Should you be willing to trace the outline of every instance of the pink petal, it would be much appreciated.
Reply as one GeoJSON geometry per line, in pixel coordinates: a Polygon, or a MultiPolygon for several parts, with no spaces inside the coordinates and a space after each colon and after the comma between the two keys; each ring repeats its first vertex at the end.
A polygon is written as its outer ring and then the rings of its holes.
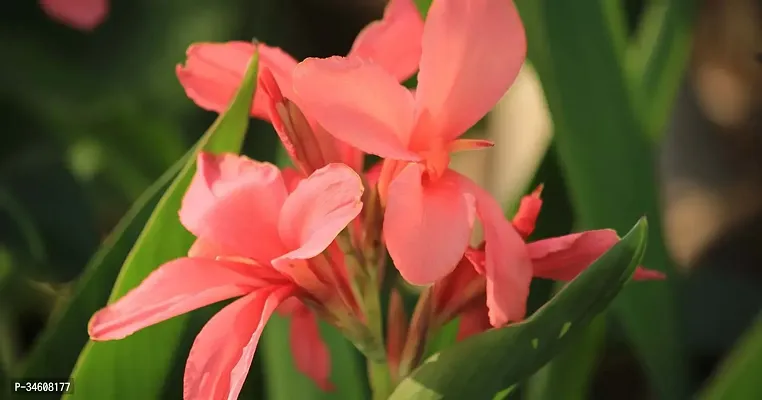
{"type": "Polygon", "coordinates": [[[288,192],[289,193],[293,192],[303,178],[302,174],[293,168],[286,167],[281,170],[281,173],[288,192]]]}
{"type": "Polygon", "coordinates": [[[332,391],[334,387],[330,380],[331,365],[330,352],[326,344],[322,339],[319,329],[318,321],[313,312],[307,309],[292,315],[291,319],[290,334],[290,340],[292,352],[297,370],[304,374],[313,380],[318,387],[324,391],[332,391]]]}
{"type": "Polygon", "coordinates": [[[375,186],[378,182],[380,177],[384,161],[379,161],[370,168],[369,170],[365,172],[365,177],[368,183],[371,187],[375,186]]]}
{"type": "MultiPolygon", "coordinates": [[[[427,131],[416,131],[415,142],[430,142],[433,135],[443,137],[445,142],[454,139],[471,127],[489,111],[506,92],[515,79],[525,59],[526,43],[522,24],[513,2],[508,0],[435,0],[429,10],[424,31],[423,46],[416,96],[420,112],[424,115],[428,113],[432,124],[427,131]]],[[[419,149],[421,143],[411,145],[419,149]]]]}
{"type": "MultiPolygon", "coordinates": [[[[221,113],[227,109],[240,85],[256,46],[250,42],[233,41],[224,43],[197,43],[190,46],[186,53],[187,59],[185,65],[177,65],[176,70],[178,78],[188,97],[200,107],[204,109],[221,113]]],[[[291,95],[291,75],[297,62],[279,48],[258,44],[260,70],[264,68],[271,70],[279,85],[285,89],[287,97],[291,95]]],[[[262,91],[257,89],[252,105],[251,115],[264,120],[269,120],[266,94],[262,91]]]]}
{"type": "Polygon", "coordinates": [[[265,325],[278,305],[294,294],[294,286],[278,286],[261,289],[234,302],[223,309],[208,321],[194,341],[186,364],[184,380],[184,390],[183,399],[188,400],[233,400],[237,399],[247,375],[261,335],[265,325]]]}
{"type": "Polygon", "coordinates": [[[305,113],[314,118],[334,137],[365,152],[391,158],[415,161],[421,158],[406,148],[408,137],[413,122],[414,104],[413,95],[378,65],[355,58],[332,57],[327,59],[308,58],[296,67],[293,78],[294,89],[305,109],[305,113]]]}
{"type": "Polygon", "coordinates": [[[197,172],[184,199],[179,213],[182,224],[199,238],[235,253],[235,255],[251,258],[265,264],[285,251],[277,232],[277,218],[287,195],[286,188],[279,170],[271,164],[257,162],[242,156],[229,154],[217,156],[203,153],[199,156],[197,172]]]}
{"type": "Polygon", "coordinates": [[[386,348],[388,362],[393,379],[397,379],[402,355],[408,332],[408,317],[405,311],[402,297],[397,289],[392,288],[390,295],[387,317],[386,348]]]}
{"type": "MultiPolygon", "coordinates": [[[[620,240],[615,231],[607,229],[582,232],[533,242],[528,245],[528,250],[534,266],[534,276],[542,278],[564,281],[569,281],[573,279],[615,244],[620,240]]],[[[660,272],[639,267],[634,274],[634,280],[664,279],[664,275],[660,272]]]]}
{"type": "Polygon", "coordinates": [[[182,202],[179,212],[180,221],[188,230],[195,233],[199,228],[199,222],[219,198],[226,195],[236,188],[243,185],[252,180],[262,182],[269,185],[267,192],[272,193],[273,207],[277,207],[285,201],[286,193],[280,194],[281,181],[277,176],[279,170],[270,164],[257,162],[246,157],[228,153],[219,155],[203,152],[197,156],[196,171],[182,202]]]}
{"type": "MultiPolygon", "coordinates": [[[[340,162],[349,166],[358,173],[363,173],[365,154],[360,150],[346,143],[336,139],[334,139],[334,145],[339,157],[340,162]]],[[[321,131],[326,135],[328,135],[333,138],[320,124],[316,124],[316,130],[321,131]]]]}
{"type": "Polygon", "coordinates": [[[254,265],[197,258],[181,258],[166,263],[153,272],[137,287],[115,302],[95,313],[89,323],[88,331],[92,340],[111,340],[123,338],[141,329],[195,309],[229,298],[243,295],[270,282],[282,282],[286,280],[272,269],[254,265]]]}
{"type": "Polygon", "coordinates": [[[485,245],[485,263],[484,270],[487,282],[487,302],[490,320],[493,326],[500,326],[512,321],[518,321],[524,318],[532,275],[532,265],[524,242],[510,222],[505,220],[500,204],[487,192],[465,177],[461,177],[462,185],[476,198],[476,211],[484,227],[485,245]]]}
{"type": "MultiPolygon", "coordinates": [[[[435,284],[434,298],[435,308],[435,313],[440,323],[444,323],[460,312],[464,305],[469,303],[475,297],[479,296],[484,297],[485,285],[485,279],[477,271],[476,265],[472,257],[468,257],[469,253],[475,253],[484,254],[480,251],[476,252],[467,249],[466,254],[462,259],[454,271],[435,284]]],[[[483,260],[481,267],[483,272],[483,260]]]]}
{"type": "Polygon", "coordinates": [[[300,312],[304,312],[309,311],[307,307],[300,299],[295,297],[290,297],[292,298],[287,299],[279,306],[277,310],[278,314],[282,316],[287,317],[300,312]]]}
{"type": "Polygon", "coordinates": [[[84,31],[91,31],[104,21],[109,11],[109,0],[40,0],[40,4],[43,10],[49,17],[69,26],[84,31]]]}
{"type": "Polygon", "coordinates": [[[417,70],[421,55],[421,43],[423,32],[423,18],[412,0],[390,0],[385,10],[382,20],[372,22],[359,33],[348,56],[358,57],[374,62],[382,67],[401,82],[411,77],[417,70]]]}
{"type": "Polygon", "coordinates": [[[666,274],[660,271],[656,270],[648,269],[641,267],[637,267],[633,275],[633,280],[663,280],[667,278],[666,274]]]}
{"type": "Polygon", "coordinates": [[[190,248],[188,252],[188,257],[194,257],[211,259],[215,259],[220,256],[225,257],[233,257],[237,256],[234,251],[232,251],[223,247],[218,244],[201,239],[197,239],[190,248]]]}
{"type": "Polygon", "coordinates": [[[485,274],[486,255],[484,249],[486,247],[486,243],[482,242],[481,248],[475,248],[469,247],[466,251],[464,256],[469,262],[477,273],[483,275],[485,274]]]}
{"type": "Polygon", "coordinates": [[[305,260],[316,256],[324,251],[336,237],[362,210],[362,196],[364,189],[361,179],[352,169],[342,164],[330,164],[312,173],[310,177],[303,180],[289,196],[282,208],[278,228],[284,244],[292,251],[273,261],[273,265],[279,269],[288,264],[289,260],[305,260]]]}
{"type": "Polygon", "coordinates": [[[389,188],[383,227],[384,238],[390,255],[396,267],[404,279],[415,285],[427,285],[439,280],[455,269],[462,257],[468,245],[474,216],[473,200],[463,193],[451,171],[436,181],[422,183],[423,166],[419,164],[408,164],[391,183],[389,188]]]}
{"type": "Polygon", "coordinates": [[[491,328],[490,320],[488,316],[488,312],[487,307],[483,304],[476,304],[460,314],[460,318],[456,340],[459,341],[463,340],[469,337],[483,332],[491,328]]]}

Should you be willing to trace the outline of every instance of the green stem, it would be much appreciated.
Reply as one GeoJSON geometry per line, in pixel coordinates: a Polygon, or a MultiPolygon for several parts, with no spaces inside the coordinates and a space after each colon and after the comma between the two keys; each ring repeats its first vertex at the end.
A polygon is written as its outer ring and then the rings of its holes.
{"type": "Polygon", "coordinates": [[[367,328],[359,341],[360,349],[365,355],[367,359],[367,372],[374,400],[385,400],[390,396],[393,388],[390,372],[388,365],[384,338],[383,319],[380,296],[381,282],[381,276],[377,270],[378,261],[374,246],[371,245],[367,254],[360,252],[353,246],[347,229],[345,230],[335,239],[345,256],[345,263],[350,274],[350,284],[355,296],[360,300],[360,304],[366,320],[367,328]]]}
{"type": "Polygon", "coordinates": [[[386,361],[378,362],[368,358],[368,365],[367,363],[369,381],[371,386],[373,400],[384,400],[388,399],[392,392],[393,388],[388,366],[386,361]]]}

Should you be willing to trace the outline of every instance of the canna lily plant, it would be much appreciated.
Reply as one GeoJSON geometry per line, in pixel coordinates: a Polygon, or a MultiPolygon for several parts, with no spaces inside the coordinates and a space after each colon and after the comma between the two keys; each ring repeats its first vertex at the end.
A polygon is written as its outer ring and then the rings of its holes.
{"type": "MultiPolygon", "coordinates": [[[[209,320],[196,338],[185,366],[184,399],[237,399],[268,320],[276,311],[291,318],[291,343],[295,366],[321,388],[330,392],[330,354],[317,331],[319,319],[334,325],[367,357],[374,398],[387,398],[396,384],[420,365],[428,339],[449,322],[459,319],[459,339],[524,320],[530,282],[533,277],[570,281],[620,240],[613,230],[589,231],[527,243],[541,208],[540,188],[524,198],[513,220],[506,219],[498,202],[470,179],[448,168],[450,152],[490,148],[491,142],[458,138],[488,112],[512,84],[525,58],[526,42],[520,17],[510,0],[434,0],[425,23],[411,0],[391,0],[382,18],[362,30],[347,57],[311,58],[298,62],[280,49],[261,43],[232,42],[192,44],[185,64],[177,67],[177,75],[188,96],[202,108],[222,113],[240,86],[253,53],[259,53],[258,83],[250,115],[271,122],[296,168],[281,168],[234,154],[199,154],[195,173],[178,212],[180,223],[197,238],[186,256],[160,266],[134,290],[97,312],[89,323],[89,336],[96,341],[121,339],[141,329],[211,303],[237,298],[209,320]],[[406,283],[424,287],[411,318],[406,317],[401,298],[406,283]],[[477,217],[484,227],[485,241],[474,248],[468,244],[477,217]],[[383,280],[394,280],[386,315],[382,315],[383,280]],[[418,86],[414,92],[399,84],[418,71],[418,86]],[[383,159],[368,170],[363,167],[366,153],[383,159]]],[[[634,279],[663,279],[661,273],[638,267],[634,279]]]]}

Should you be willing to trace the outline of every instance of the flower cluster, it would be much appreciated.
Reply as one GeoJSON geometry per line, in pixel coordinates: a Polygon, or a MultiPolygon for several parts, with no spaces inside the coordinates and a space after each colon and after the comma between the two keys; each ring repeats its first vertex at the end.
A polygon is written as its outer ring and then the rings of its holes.
{"type": "MultiPolygon", "coordinates": [[[[462,337],[524,319],[530,280],[535,277],[569,281],[619,240],[614,230],[596,230],[527,243],[541,208],[540,189],[524,198],[514,220],[507,220],[498,202],[470,179],[448,168],[451,153],[493,146],[491,142],[458,138],[486,114],[508,90],[525,59],[526,43],[521,20],[511,0],[434,0],[425,23],[411,0],[391,0],[382,18],[362,30],[347,57],[311,58],[298,62],[275,46],[241,42],[195,44],[189,48],[186,63],[177,67],[177,75],[189,98],[205,109],[222,112],[232,100],[253,54],[259,53],[259,77],[250,115],[271,122],[296,167],[282,169],[241,156],[200,154],[195,175],[179,212],[180,222],[198,238],[186,257],[162,265],[135,290],[93,315],[89,329],[92,340],[117,340],[145,327],[214,302],[239,297],[209,321],[194,342],[185,370],[185,399],[235,399],[242,386],[266,321],[276,311],[291,317],[291,340],[296,366],[325,390],[331,389],[329,352],[318,334],[317,322],[320,317],[340,329],[371,361],[387,366],[395,381],[405,376],[419,363],[426,336],[458,317],[462,337]],[[398,276],[386,270],[386,253],[404,282],[425,287],[409,326],[396,288],[392,292],[387,333],[381,331],[380,282],[398,276]],[[477,247],[468,246],[476,219],[483,225],[485,241],[477,247]],[[384,159],[366,171],[363,167],[366,153],[384,159]],[[417,72],[418,88],[411,90],[400,84],[417,72]]],[[[659,279],[660,273],[639,268],[635,279],[659,279]]]]}

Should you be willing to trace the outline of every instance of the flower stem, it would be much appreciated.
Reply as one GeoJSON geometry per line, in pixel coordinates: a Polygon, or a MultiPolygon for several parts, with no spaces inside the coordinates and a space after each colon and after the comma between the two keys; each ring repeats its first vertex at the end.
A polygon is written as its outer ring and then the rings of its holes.
{"type": "Polygon", "coordinates": [[[367,367],[368,371],[368,376],[371,387],[373,400],[387,400],[391,394],[393,389],[388,366],[386,361],[375,361],[371,359],[368,359],[367,367]]]}
{"type": "Polygon", "coordinates": [[[380,296],[380,284],[381,276],[376,265],[378,255],[372,251],[368,254],[360,253],[353,245],[347,229],[335,239],[345,256],[345,264],[350,274],[350,283],[353,293],[358,300],[366,321],[365,331],[355,343],[367,358],[367,372],[372,391],[372,400],[386,400],[394,389],[388,365],[384,336],[383,321],[384,316],[382,312],[380,296]]]}

